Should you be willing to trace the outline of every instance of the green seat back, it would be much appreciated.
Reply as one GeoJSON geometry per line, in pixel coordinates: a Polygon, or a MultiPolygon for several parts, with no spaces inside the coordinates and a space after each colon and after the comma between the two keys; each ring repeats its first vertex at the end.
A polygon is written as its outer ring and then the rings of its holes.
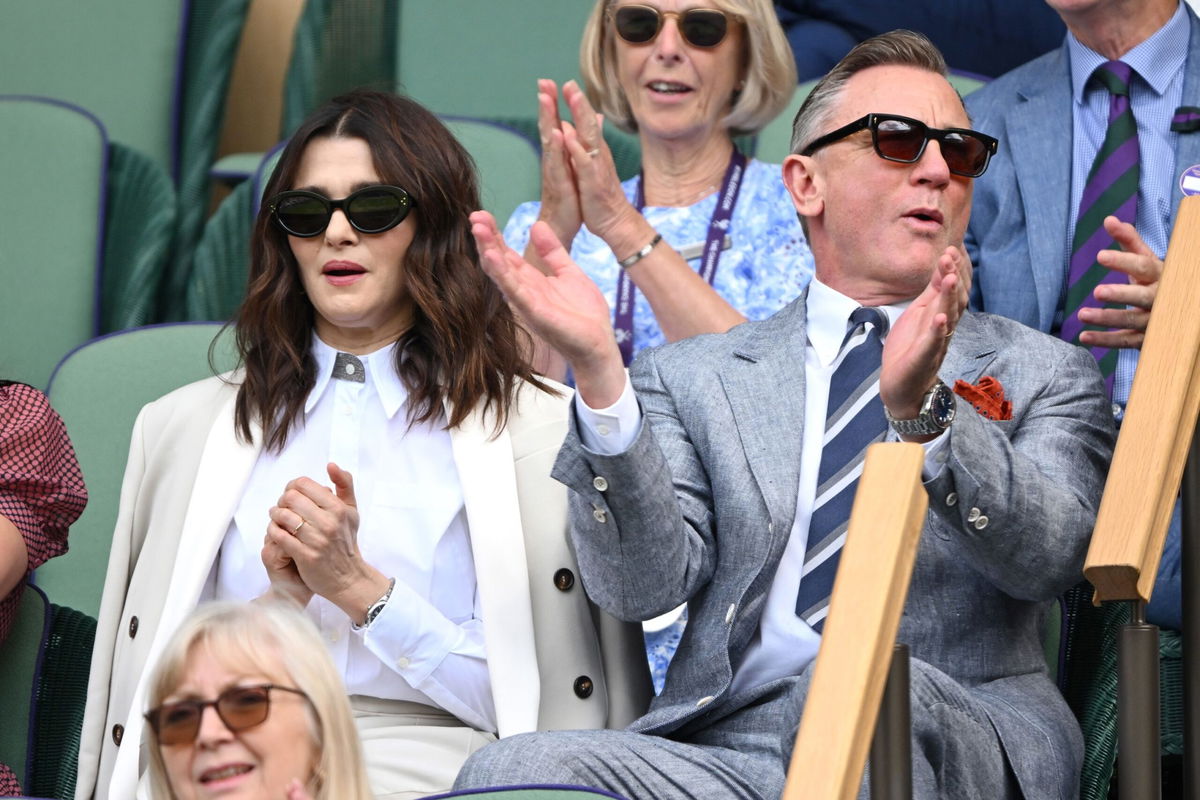
{"type": "Polygon", "coordinates": [[[461,118],[448,118],[443,121],[467,150],[475,162],[480,182],[481,201],[484,208],[492,213],[502,226],[519,204],[539,197],[541,186],[539,153],[528,139],[511,129],[495,123],[461,118]]]}
{"type": "MultiPolygon", "coordinates": [[[[87,509],[71,529],[68,553],[45,563],[35,572],[35,582],[59,603],[97,617],[133,423],[142,406],[180,386],[213,374],[208,362],[208,348],[221,326],[213,322],[145,327],[102,337],[74,350],[56,369],[48,391],[51,403],[63,419],[77,455],[89,493],[87,509]]],[[[235,362],[228,331],[214,354],[218,371],[230,370],[235,362]]]]}
{"type": "Polygon", "coordinates": [[[537,117],[536,78],[551,78],[560,84],[579,75],[579,45],[584,25],[593,5],[592,0],[523,0],[510,6],[481,3],[476,0],[403,0],[397,22],[396,74],[401,90],[437,113],[492,118],[519,116],[537,117]]]}
{"type": "Polygon", "coordinates": [[[157,0],[123,0],[111,3],[81,3],[76,0],[37,0],[37,2],[5,2],[0,30],[0,93],[41,95],[58,98],[89,109],[101,119],[112,137],[150,156],[169,173],[173,173],[174,136],[176,113],[176,80],[180,56],[180,40],[185,2],[157,0]]]}
{"type": "Polygon", "coordinates": [[[0,762],[9,766],[24,787],[28,787],[27,762],[31,716],[34,712],[33,705],[39,658],[50,628],[50,611],[49,604],[44,594],[32,587],[26,587],[22,595],[15,623],[9,635],[0,645],[0,706],[3,722],[0,726],[0,762]]]}
{"type": "Polygon", "coordinates": [[[96,315],[106,164],[106,133],[95,118],[83,111],[61,103],[34,98],[0,97],[0,131],[4,131],[5,145],[0,150],[0,171],[5,189],[0,195],[0,278],[8,288],[0,293],[0,375],[44,389],[55,364],[71,349],[95,335],[98,322],[96,315]]]}

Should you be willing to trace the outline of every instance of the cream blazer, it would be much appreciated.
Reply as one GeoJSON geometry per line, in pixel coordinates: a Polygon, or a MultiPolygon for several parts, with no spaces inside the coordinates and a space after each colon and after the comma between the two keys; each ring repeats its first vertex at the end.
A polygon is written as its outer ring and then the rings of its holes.
{"type": "MultiPolygon", "coordinates": [[[[483,615],[489,667],[500,737],[536,730],[623,727],[645,711],[651,692],[639,626],[622,623],[595,608],[585,596],[568,534],[566,489],[549,475],[567,427],[569,389],[556,398],[525,384],[504,431],[493,437],[491,421],[478,411],[450,434],[463,491],[483,615]]],[[[148,675],[172,633],[195,606],[261,447],[238,441],[233,424],[237,376],[232,374],[190,384],[144,407],[135,421],[98,622],[80,750],[76,799],[131,798],[148,764],[143,724],[148,675]]]]}

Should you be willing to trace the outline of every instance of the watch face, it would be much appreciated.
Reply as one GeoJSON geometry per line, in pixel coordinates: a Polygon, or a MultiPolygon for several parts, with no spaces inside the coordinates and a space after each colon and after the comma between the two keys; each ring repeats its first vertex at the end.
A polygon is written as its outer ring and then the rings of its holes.
{"type": "Polygon", "coordinates": [[[930,409],[930,415],[935,422],[943,428],[948,427],[954,418],[956,408],[954,394],[946,384],[940,384],[931,399],[930,409]]]}

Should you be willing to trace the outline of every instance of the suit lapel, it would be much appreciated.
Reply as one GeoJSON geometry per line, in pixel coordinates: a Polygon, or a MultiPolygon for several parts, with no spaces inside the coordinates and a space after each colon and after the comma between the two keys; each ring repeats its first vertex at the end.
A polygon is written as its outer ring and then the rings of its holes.
{"type": "MultiPolygon", "coordinates": [[[[131,707],[136,710],[144,707],[147,682],[168,640],[197,605],[205,582],[216,560],[219,549],[260,451],[259,444],[247,444],[237,438],[233,420],[236,391],[230,391],[213,421],[203,449],[180,533],[179,542],[169,582],[163,592],[166,602],[145,661],[147,667],[138,680],[131,707]]],[[[136,757],[139,751],[135,746],[118,753],[118,759],[136,757]]],[[[255,443],[262,441],[262,432],[255,423],[252,428],[255,443]]],[[[119,766],[113,774],[123,774],[119,766]]]]}
{"type": "Polygon", "coordinates": [[[1068,247],[1066,240],[1069,209],[1063,204],[1049,202],[1045,199],[1059,195],[1070,185],[1072,156],[1072,104],[1067,54],[1064,46],[1046,71],[1018,91],[1024,101],[1012,108],[1007,127],[1008,140],[1003,146],[1009,147],[1020,188],[1033,281],[1037,291],[1040,329],[1051,330],[1065,276],[1062,268],[1068,247]]]}
{"type": "Polygon", "coordinates": [[[451,430],[451,442],[463,494],[483,618],[488,664],[500,736],[536,730],[540,695],[540,682],[534,641],[533,618],[523,528],[521,520],[511,438],[507,428],[493,438],[491,421],[476,410],[460,427],[451,430]]]}
{"type": "Polygon", "coordinates": [[[754,337],[735,349],[721,372],[721,381],[732,412],[745,456],[777,530],[786,535],[795,516],[803,435],[805,402],[804,365],[807,340],[805,333],[807,289],[798,299],[773,317],[757,326],[754,337]]]}
{"type": "MultiPolygon", "coordinates": [[[[1195,48],[1200,47],[1200,18],[1188,7],[1187,12],[1190,23],[1190,29],[1188,51],[1189,55],[1185,63],[1184,84],[1182,94],[1182,104],[1195,106],[1200,105],[1200,54],[1196,54],[1195,48]]],[[[1176,216],[1180,202],[1184,196],[1178,187],[1179,177],[1185,169],[1200,163],[1200,132],[1177,134],[1175,149],[1175,160],[1172,175],[1173,185],[1168,189],[1172,199],[1172,220],[1176,216]]]]}
{"type": "Polygon", "coordinates": [[[939,372],[942,379],[953,387],[955,381],[961,379],[968,383],[977,383],[985,371],[995,359],[997,351],[996,342],[987,337],[978,316],[966,311],[958,323],[955,334],[939,372]]]}
{"type": "MultiPolygon", "coordinates": [[[[222,408],[215,417],[202,453],[184,521],[170,586],[179,598],[166,609],[182,609],[185,614],[195,607],[229,525],[261,449],[258,443],[262,438],[261,428],[256,424],[252,426],[255,444],[249,444],[238,440],[233,422],[236,393],[230,392],[222,408]]],[[[164,621],[158,630],[174,630],[175,626],[164,621]]]]}

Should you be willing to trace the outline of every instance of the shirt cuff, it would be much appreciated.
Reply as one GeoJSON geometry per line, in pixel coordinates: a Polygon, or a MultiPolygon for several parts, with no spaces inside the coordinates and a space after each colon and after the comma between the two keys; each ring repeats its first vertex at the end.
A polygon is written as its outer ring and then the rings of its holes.
{"type": "MultiPolygon", "coordinates": [[[[925,451],[925,455],[922,472],[922,479],[925,484],[938,477],[945,467],[949,454],[947,448],[950,437],[950,429],[947,429],[930,441],[920,443],[925,451]]],[[[889,426],[886,441],[893,442],[901,441],[899,435],[889,426]]]]}
{"type": "Polygon", "coordinates": [[[385,606],[371,624],[356,631],[363,639],[364,645],[384,663],[401,676],[412,686],[417,687],[428,678],[451,652],[484,659],[482,642],[472,642],[461,627],[452,622],[406,584],[398,580],[385,606]]]}
{"type": "Polygon", "coordinates": [[[629,448],[636,439],[641,427],[642,413],[629,377],[626,371],[625,387],[616,402],[604,409],[591,409],[577,393],[573,403],[581,441],[588,450],[601,455],[617,455],[629,448]]]}

